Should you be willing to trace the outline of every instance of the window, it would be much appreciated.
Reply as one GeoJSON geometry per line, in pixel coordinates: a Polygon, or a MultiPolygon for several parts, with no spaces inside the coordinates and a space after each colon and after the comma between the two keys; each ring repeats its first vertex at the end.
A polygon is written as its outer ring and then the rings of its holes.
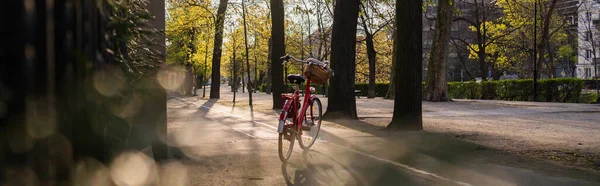
{"type": "Polygon", "coordinates": [[[591,38],[591,32],[590,31],[586,31],[585,34],[584,40],[587,41],[589,41],[591,38]]]}
{"type": "Polygon", "coordinates": [[[592,17],[592,16],[591,12],[586,12],[586,19],[584,19],[588,22],[591,21],[592,17]]]}
{"type": "Polygon", "coordinates": [[[586,50],[586,54],[585,55],[586,59],[588,59],[592,57],[592,51],[590,50],[586,50]]]}
{"type": "Polygon", "coordinates": [[[585,68],[584,78],[590,78],[591,76],[591,68],[585,68]]]}

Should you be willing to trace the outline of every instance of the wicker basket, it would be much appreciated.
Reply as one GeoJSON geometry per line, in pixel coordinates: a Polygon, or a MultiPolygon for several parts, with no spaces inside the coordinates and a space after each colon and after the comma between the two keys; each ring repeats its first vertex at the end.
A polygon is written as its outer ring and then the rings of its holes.
{"type": "Polygon", "coordinates": [[[325,67],[318,65],[307,65],[304,72],[304,76],[310,78],[312,84],[320,85],[325,83],[330,77],[330,70],[329,70],[325,67]]]}

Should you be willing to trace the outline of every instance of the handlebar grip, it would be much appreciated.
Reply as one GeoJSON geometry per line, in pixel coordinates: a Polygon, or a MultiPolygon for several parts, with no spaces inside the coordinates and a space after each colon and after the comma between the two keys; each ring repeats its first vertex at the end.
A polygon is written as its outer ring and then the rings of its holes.
{"type": "Polygon", "coordinates": [[[281,60],[285,60],[286,61],[290,59],[290,56],[288,55],[287,55],[280,57],[281,60]]]}

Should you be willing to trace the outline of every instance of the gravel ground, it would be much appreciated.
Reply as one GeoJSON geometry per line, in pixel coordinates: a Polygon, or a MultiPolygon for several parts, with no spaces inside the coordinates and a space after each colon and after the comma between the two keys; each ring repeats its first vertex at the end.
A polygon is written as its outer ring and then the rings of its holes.
{"type": "MultiPolygon", "coordinates": [[[[438,103],[423,102],[423,110],[424,130],[429,132],[445,134],[491,148],[505,151],[510,153],[547,160],[580,168],[600,170],[600,127],[600,105],[553,103],[516,102],[509,101],[471,100],[456,100],[452,102],[438,103]]],[[[379,98],[368,99],[362,97],[356,100],[359,119],[376,127],[385,127],[391,120],[393,109],[393,101],[379,98]]],[[[262,113],[275,114],[278,112],[271,109],[271,96],[261,92],[253,94],[253,109],[262,113]]],[[[241,107],[248,107],[248,93],[237,92],[235,105],[241,107]]],[[[221,91],[221,98],[218,102],[222,104],[232,105],[233,94],[229,91],[221,91]]],[[[327,106],[327,97],[319,96],[325,110],[327,106]]]]}

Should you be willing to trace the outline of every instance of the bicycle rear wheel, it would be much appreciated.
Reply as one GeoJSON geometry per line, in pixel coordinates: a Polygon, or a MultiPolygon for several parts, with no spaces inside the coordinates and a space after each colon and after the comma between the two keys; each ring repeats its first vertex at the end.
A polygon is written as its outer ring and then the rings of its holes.
{"type": "MultiPolygon", "coordinates": [[[[279,133],[278,142],[278,151],[279,157],[282,162],[286,162],[290,157],[293,150],[294,143],[297,135],[297,133],[293,124],[293,121],[289,118],[284,118],[284,124],[283,133],[279,133]]],[[[284,111],[282,111],[282,114],[284,114],[284,111]]]]}
{"type": "Polygon", "coordinates": [[[318,136],[320,130],[322,114],[322,108],[320,100],[317,98],[313,98],[311,105],[307,108],[306,112],[305,121],[309,122],[309,128],[302,131],[302,135],[299,136],[299,146],[304,150],[308,150],[315,142],[318,136]]]}

